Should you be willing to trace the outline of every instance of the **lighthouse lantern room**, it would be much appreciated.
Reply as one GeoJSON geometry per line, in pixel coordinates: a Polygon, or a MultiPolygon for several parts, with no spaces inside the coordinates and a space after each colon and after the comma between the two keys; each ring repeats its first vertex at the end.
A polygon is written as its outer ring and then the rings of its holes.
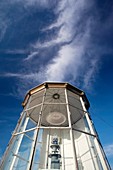
{"type": "Polygon", "coordinates": [[[99,140],[98,136],[91,118],[88,112],[89,106],[89,102],[84,92],[81,90],[67,83],[52,83],[46,82],[32,89],[27,93],[23,102],[23,111],[18,122],[16,127],[13,133],[8,146],[1,162],[0,170],[65,170],[111,170],[102,147],[99,140]]]}

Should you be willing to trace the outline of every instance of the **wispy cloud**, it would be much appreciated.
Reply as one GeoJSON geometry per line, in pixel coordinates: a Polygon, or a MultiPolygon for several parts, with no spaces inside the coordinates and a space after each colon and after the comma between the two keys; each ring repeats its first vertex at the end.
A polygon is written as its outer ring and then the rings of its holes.
{"type": "Polygon", "coordinates": [[[27,74],[23,73],[3,73],[5,74],[0,74],[0,77],[13,77],[18,78],[24,81],[24,80],[28,81],[26,80],[35,80],[36,82],[36,77],[38,80],[40,75],[37,74],[39,73],[31,73],[27,74]]]}
{"type": "Polygon", "coordinates": [[[106,155],[110,157],[111,156],[113,156],[113,144],[109,144],[109,145],[104,146],[104,148],[106,155]]]}
{"type": "Polygon", "coordinates": [[[0,18],[0,43],[4,37],[5,34],[7,29],[7,24],[4,20],[3,22],[0,18]]]}
{"type": "Polygon", "coordinates": [[[14,50],[10,49],[6,49],[8,50],[0,50],[2,52],[8,54],[28,54],[29,52],[29,50],[27,49],[12,49],[14,50]]]}
{"type": "Polygon", "coordinates": [[[21,0],[8,0],[12,3],[21,3],[25,6],[23,7],[29,7],[34,6],[40,8],[49,8],[54,4],[56,3],[56,0],[52,1],[53,0],[23,0],[25,1],[21,0]]]}
{"type": "Polygon", "coordinates": [[[92,60],[91,61],[89,65],[88,64],[88,68],[85,75],[83,80],[84,82],[84,86],[82,87],[89,89],[94,81],[95,81],[95,77],[98,72],[99,68],[99,66],[98,62],[100,58],[98,57],[100,56],[96,57],[92,60]]]}
{"type": "Polygon", "coordinates": [[[44,74],[45,80],[50,81],[65,81],[68,76],[68,80],[73,81],[77,81],[77,79],[80,75],[81,74],[81,70],[79,69],[84,69],[85,73],[84,78],[83,76],[85,86],[88,86],[91,76],[95,74],[94,73],[97,68],[95,66],[97,59],[93,56],[87,56],[87,50],[90,46],[90,40],[91,36],[90,31],[92,24],[91,16],[87,17],[86,22],[85,21],[84,23],[82,18],[85,14],[85,11],[89,11],[93,4],[92,2],[88,3],[86,1],[82,0],[81,2],[72,0],[70,2],[66,1],[61,1],[58,6],[56,10],[56,12],[58,16],[57,21],[49,26],[49,27],[45,28],[45,31],[55,29],[53,28],[58,28],[59,30],[58,34],[51,40],[40,43],[39,42],[34,45],[34,48],[40,49],[44,48],[48,48],[52,46],[59,45],[60,47],[58,52],[57,55],[54,55],[51,61],[47,65],[44,70],[44,74]],[[91,65],[90,69],[86,68],[85,67],[90,57],[90,65],[91,65]]]}
{"type": "Polygon", "coordinates": [[[46,66],[45,78],[48,82],[49,80],[52,81],[64,81],[66,77],[66,76],[70,76],[72,77],[73,75],[73,79],[76,79],[78,75],[78,70],[82,63],[81,62],[81,57],[84,51],[82,50],[84,50],[82,46],[80,47],[73,48],[73,45],[64,45],[66,46],[62,46],[62,47],[59,51],[58,55],[51,61],[51,63],[46,66]]]}
{"type": "MultiPolygon", "coordinates": [[[[41,81],[71,81],[78,82],[79,77],[81,76],[81,72],[84,72],[84,76],[82,77],[84,86],[88,86],[91,76],[95,74],[94,73],[96,69],[95,64],[96,59],[94,57],[88,56],[87,55],[87,51],[88,47],[90,50],[90,45],[91,41],[90,40],[91,36],[90,29],[92,25],[92,22],[91,17],[93,16],[88,16],[86,15],[93,6],[93,3],[85,0],[79,1],[72,0],[68,1],[69,0],[64,0],[60,2],[59,2],[55,10],[54,9],[56,16],[56,21],[41,31],[46,32],[49,30],[53,31],[54,29],[58,30],[56,35],[53,34],[51,38],[45,39],[44,38],[42,43],[38,40],[35,44],[32,44],[33,52],[29,52],[31,53],[23,60],[26,61],[25,65],[23,64],[26,70],[24,73],[7,73],[3,75],[6,77],[14,77],[18,78],[23,85],[24,87],[29,84],[32,80],[35,84],[41,81]],[[47,50],[51,48],[53,50],[54,47],[58,47],[57,53],[53,53],[53,55],[50,60],[43,68],[43,64],[40,63],[39,66],[38,66],[33,63],[33,69],[30,68],[32,67],[26,63],[30,61],[35,58],[35,61],[39,60],[38,59],[38,52],[41,52],[39,51],[45,49],[47,50]],[[86,68],[87,62],[90,59],[91,68],[86,68]],[[31,69],[31,73],[28,73],[27,69],[31,69]],[[85,23],[83,17],[87,19],[86,20],[85,23]]],[[[51,1],[37,1],[37,3],[39,3],[43,5],[47,5],[51,1]]],[[[31,0],[33,1],[29,1],[29,3],[36,3],[36,0],[31,0]]],[[[45,54],[47,59],[49,54],[46,52],[45,54]]],[[[14,52],[18,52],[16,49],[14,52]]]]}
{"type": "Polygon", "coordinates": [[[20,78],[21,76],[21,74],[15,73],[2,73],[4,74],[0,74],[0,77],[16,77],[20,78]]]}
{"type": "MultiPolygon", "coordinates": [[[[17,50],[7,51],[10,53],[25,53],[25,58],[21,61],[21,65],[24,69],[21,70],[16,73],[10,73],[1,74],[0,76],[10,77],[14,77],[18,79],[18,91],[25,91],[30,88],[44,81],[66,81],[73,82],[82,87],[87,89],[91,87],[96,78],[96,76],[100,67],[99,64],[102,54],[106,51],[105,46],[103,51],[102,45],[95,45],[95,39],[96,41],[95,34],[101,36],[95,31],[100,25],[100,21],[97,14],[97,11],[92,9],[96,8],[94,1],[84,0],[79,1],[79,0],[64,0],[57,2],[57,4],[54,8],[54,12],[55,18],[53,22],[47,26],[42,27],[40,31],[43,35],[43,39],[41,41],[38,36],[36,41],[29,45],[29,51],[23,50],[17,50]]],[[[45,0],[37,0],[39,1],[33,0],[25,0],[24,3],[29,6],[35,4],[44,7],[49,7],[57,1],[45,0]]],[[[20,0],[18,0],[18,2],[23,2],[20,0]]]]}
{"type": "Polygon", "coordinates": [[[49,0],[25,0],[25,2],[24,3],[29,6],[34,5],[39,5],[43,7],[48,7],[49,3],[49,0]]]}
{"type": "Polygon", "coordinates": [[[34,51],[36,52],[33,52],[27,56],[24,60],[25,61],[27,61],[33,59],[35,57],[37,57],[38,53],[38,51],[34,51]]]}
{"type": "Polygon", "coordinates": [[[0,120],[0,124],[3,124],[7,122],[7,120],[0,120]]]}

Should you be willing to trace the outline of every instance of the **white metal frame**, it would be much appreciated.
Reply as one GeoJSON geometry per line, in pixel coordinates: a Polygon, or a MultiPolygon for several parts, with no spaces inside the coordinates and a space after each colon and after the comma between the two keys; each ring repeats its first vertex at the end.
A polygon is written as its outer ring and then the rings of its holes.
{"type": "MultiPolygon", "coordinates": [[[[13,167],[16,159],[16,156],[15,155],[17,155],[18,152],[21,144],[22,140],[24,136],[24,133],[23,132],[19,140],[18,145],[14,154],[15,154],[11,165],[10,170],[13,170],[13,167]]],[[[29,117],[26,117],[25,123],[24,122],[23,131],[25,131],[27,125],[29,120],[29,117]]],[[[27,104],[27,108],[28,108],[31,99],[30,98],[28,104],[27,104]]],[[[26,113],[26,112],[25,112],[26,113]]],[[[26,115],[25,115],[26,116],[26,115]]],[[[24,116],[23,116],[24,117],[24,116]]],[[[24,119],[24,118],[23,118],[24,119]]]]}
{"type": "MultiPolygon", "coordinates": [[[[96,147],[98,154],[98,155],[100,158],[99,157],[102,166],[104,170],[111,170],[111,169],[106,162],[105,157],[105,155],[103,155],[101,146],[99,144],[98,139],[96,134],[96,137],[94,139],[94,143],[96,147]]],[[[80,99],[84,110],[86,113],[85,112],[86,119],[88,123],[90,130],[92,134],[95,134],[95,131],[93,126],[89,118],[88,112],[87,111],[85,107],[85,105],[81,96],[80,99]]]]}
{"type": "Polygon", "coordinates": [[[45,87],[45,91],[43,95],[42,103],[40,111],[39,118],[37,125],[36,132],[35,130],[34,140],[31,150],[29,162],[27,169],[27,170],[31,170],[33,165],[34,155],[35,155],[37,142],[38,134],[41,122],[42,111],[44,103],[46,91],[46,89],[45,87]]]}
{"type": "Polygon", "coordinates": [[[1,163],[1,168],[3,166],[5,158],[7,157],[8,153],[8,152],[10,149],[11,148],[10,143],[12,143],[13,139],[13,135],[20,127],[22,123],[21,123],[23,120],[25,116],[24,116],[23,112],[19,115],[21,115],[16,126],[14,132],[13,130],[12,136],[9,142],[8,147],[7,147],[5,152],[2,158],[1,163]]]}
{"type": "Polygon", "coordinates": [[[45,168],[46,168],[48,160],[49,149],[50,137],[50,131],[49,129],[49,134],[47,136],[47,140],[46,151],[46,155],[45,158],[46,156],[45,164],[45,168]]]}
{"type": "Polygon", "coordinates": [[[73,132],[71,122],[71,117],[70,119],[71,114],[69,109],[69,105],[67,93],[67,89],[65,87],[65,94],[67,106],[68,119],[69,123],[70,131],[70,136],[73,149],[73,158],[74,166],[75,170],[78,170],[78,165],[77,158],[75,145],[74,140],[73,132]]]}
{"type": "MultiPolygon", "coordinates": [[[[22,134],[19,139],[19,140],[16,150],[14,154],[17,155],[19,149],[23,138],[24,134],[22,134]]],[[[13,170],[13,168],[16,158],[16,156],[14,156],[10,169],[11,170],[13,170]]],[[[23,130],[26,128],[29,118],[30,117],[27,117],[25,122],[24,125],[23,130]]]]}

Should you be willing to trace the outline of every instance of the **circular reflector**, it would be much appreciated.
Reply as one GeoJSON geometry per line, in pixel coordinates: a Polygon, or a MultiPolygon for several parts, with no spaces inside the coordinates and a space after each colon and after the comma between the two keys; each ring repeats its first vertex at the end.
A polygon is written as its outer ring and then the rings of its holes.
{"type": "Polygon", "coordinates": [[[49,113],[49,114],[46,118],[47,122],[53,125],[59,125],[63,124],[66,120],[65,114],[64,116],[62,113],[58,112],[53,112],[49,113]]]}

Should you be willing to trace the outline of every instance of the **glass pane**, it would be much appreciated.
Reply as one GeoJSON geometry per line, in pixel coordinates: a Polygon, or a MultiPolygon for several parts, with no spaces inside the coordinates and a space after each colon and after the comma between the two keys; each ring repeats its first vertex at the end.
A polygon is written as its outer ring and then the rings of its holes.
{"type": "Polygon", "coordinates": [[[97,167],[99,167],[99,170],[103,170],[102,167],[100,159],[94,142],[95,137],[94,137],[89,134],[90,135],[83,133],[84,132],[89,132],[90,133],[89,127],[87,121],[85,117],[81,119],[73,126],[73,128],[78,129],[82,131],[84,131],[82,132],[78,132],[73,130],[73,133],[75,142],[75,146],[77,155],[78,165],[80,170],[84,168],[85,169],[89,169],[87,170],[93,169],[97,167]]]}
{"type": "Polygon", "coordinates": [[[26,170],[28,165],[28,162],[17,157],[16,160],[14,167],[13,165],[13,170],[26,170]]]}
{"type": "Polygon", "coordinates": [[[43,129],[39,129],[38,137],[37,142],[35,153],[34,160],[33,161],[33,165],[32,169],[34,170],[38,170],[38,169],[40,162],[41,157],[42,159],[41,154],[42,145],[43,139],[42,141],[43,137],[43,129]]]}
{"type": "Polygon", "coordinates": [[[26,167],[29,161],[30,156],[31,152],[31,151],[33,144],[34,132],[36,131],[32,131],[25,133],[22,137],[22,141],[21,143],[18,151],[15,155],[16,159],[13,167],[16,169],[17,169],[21,170],[20,169],[24,170],[26,167]]]}
{"type": "Polygon", "coordinates": [[[36,127],[36,123],[29,118],[27,126],[26,125],[26,130],[36,127]]]}
{"type": "Polygon", "coordinates": [[[26,120],[26,112],[24,112],[24,115],[22,119],[18,128],[17,132],[19,132],[23,131],[25,122],[26,120]]]}
{"type": "Polygon", "coordinates": [[[10,146],[8,150],[8,153],[5,159],[3,167],[3,170],[7,170],[11,168],[10,167],[14,158],[14,154],[16,151],[18,144],[19,141],[21,137],[21,135],[17,135],[19,136],[15,136],[12,140],[12,142],[10,142],[10,146]]]}

